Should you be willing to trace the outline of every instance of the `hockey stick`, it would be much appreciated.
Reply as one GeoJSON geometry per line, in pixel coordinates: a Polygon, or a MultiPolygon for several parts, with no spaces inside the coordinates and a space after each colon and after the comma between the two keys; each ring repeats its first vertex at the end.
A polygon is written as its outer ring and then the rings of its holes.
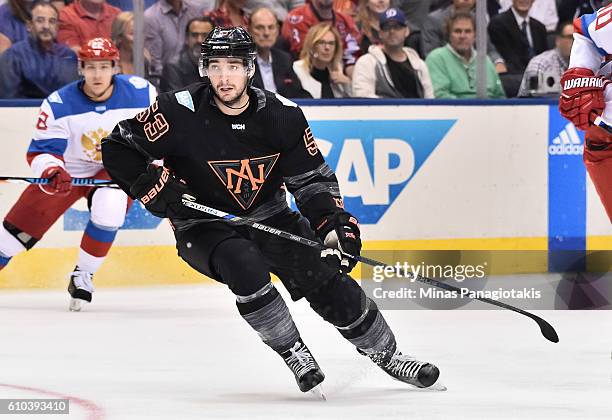
{"type": "Polygon", "coordinates": [[[598,116],[594,121],[594,125],[595,125],[605,130],[609,133],[612,134],[612,126],[604,122],[600,116],[598,116]]]}
{"type": "MultiPolygon", "coordinates": [[[[72,178],[72,185],[79,186],[114,186],[116,185],[113,181],[100,179],[88,178],[72,178]]],[[[49,178],[20,177],[0,177],[0,183],[6,182],[7,183],[18,183],[39,184],[41,185],[48,184],[49,178]]]]}
{"type": "MultiPolygon", "coordinates": [[[[327,248],[321,243],[278,229],[255,222],[209,207],[188,199],[183,198],[181,203],[185,206],[201,212],[227,220],[237,221],[241,221],[248,226],[307,246],[322,250],[327,248]]],[[[474,299],[518,313],[528,317],[535,321],[538,325],[543,336],[550,341],[555,343],[559,341],[558,335],[555,330],[548,322],[534,314],[508,304],[492,299],[482,297],[475,297],[474,299]]],[[[455,292],[460,294],[462,290],[447,283],[428,278],[408,272],[407,277],[428,285],[455,292]]],[[[348,258],[373,266],[379,266],[388,267],[387,264],[361,256],[355,256],[348,254],[342,253],[348,258]]]]}

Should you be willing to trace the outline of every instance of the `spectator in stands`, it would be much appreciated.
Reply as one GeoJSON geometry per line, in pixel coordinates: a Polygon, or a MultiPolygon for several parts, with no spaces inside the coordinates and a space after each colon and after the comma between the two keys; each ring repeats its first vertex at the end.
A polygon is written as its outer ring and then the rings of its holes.
{"type": "Polygon", "coordinates": [[[559,82],[561,77],[568,67],[571,49],[573,44],[573,36],[574,30],[572,22],[565,22],[560,26],[560,30],[557,34],[555,42],[556,47],[536,56],[529,61],[524,74],[518,96],[520,97],[533,96],[552,96],[557,97],[561,89],[559,82]]]}
{"type": "Polygon", "coordinates": [[[398,8],[402,10],[407,18],[409,24],[409,28],[420,29],[423,22],[427,17],[429,13],[432,2],[431,0],[398,0],[394,2],[398,8]]]}
{"type": "Polygon", "coordinates": [[[543,24],[535,19],[529,17],[529,12],[535,0],[512,0],[512,7],[505,12],[498,15],[491,19],[488,28],[488,32],[490,38],[505,61],[509,72],[514,73],[523,73],[530,59],[546,50],[546,29],[543,24]]]}
{"type": "Polygon", "coordinates": [[[196,82],[200,80],[198,64],[201,50],[201,44],[212,31],[215,28],[210,17],[201,16],[191,19],[186,25],[185,44],[178,57],[165,65],[163,69],[162,77],[160,83],[160,90],[163,92],[180,89],[188,85],[196,82]]]}
{"type": "MultiPolygon", "coordinates": [[[[477,82],[476,77],[476,54],[474,49],[475,33],[475,18],[470,12],[460,11],[451,16],[447,24],[447,32],[449,36],[448,44],[434,50],[427,56],[426,61],[433,85],[436,98],[472,98],[476,97],[477,82]]],[[[486,60],[487,80],[487,92],[489,98],[504,98],[505,94],[499,77],[491,60],[487,56],[486,60]]]]}
{"type": "Polygon", "coordinates": [[[381,45],[381,42],[379,34],[380,30],[380,15],[390,7],[390,0],[359,0],[359,7],[356,22],[362,36],[360,44],[360,53],[363,54],[367,53],[370,45],[381,45]]]}
{"type": "Polygon", "coordinates": [[[251,12],[261,7],[267,7],[271,8],[274,13],[278,18],[279,22],[283,22],[286,18],[289,11],[299,6],[303,5],[305,0],[247,0],[245,8],[251,12]]]}
{"type": "Polygon", "coordinates": [[[331,22],[323,22],[313,26],[306,35],[300,55],[300,60],[293,63],[293,68],[300,80],[303,88],[315,99],[324,98],[339,98],[351,96],[351,80],[342,71],[342,41],[339,33],[331,22]]]}
{"type": "MultiPolygon", "coordinates": [[[[498,14],[501,8],[499,0],[485,0],[486,4],[486,10],[489,18],[498,14]]],[[[444,8],[452,4],[452,0],[432,0],[431,2],[430,11],[432,11],[444,8]]]]}
{"type": "Polygon", "coordinates": [[[25,40],[28,36],[28,32],[26,28],[26,23],[29,18],[29,11],[30,1],[24,0],[8,0],[7,3],[0,5],[0,53],[4,52],[7,49],[13,44],[19,41],[25,40]]]}
{"type": "Polygon", "coordinates": [[[279,23],[271,8],[262,7],[252,12],[250,19],[249,31],[256,45],[257,55],[255,63],[256,71],[253,80],[253,86],[275,92],[287,98],[311,98],[310,94],[303,89],[299,79],[293,70],[293,60],[290,54],[274,47],[279,34],[279,23]]]}
{"type": "MultiPolygon", "coordinates": [[[[133,0],[107,0],[107,3],[113,6],[118,8],[123,11],[133,11],[133,0]]],[[[145,10],[154,4],[157,0],[144,0],[144,8],[145,10]]]]}
{"type": "Polygon", "coordinates": [[[242,27],[246,29],[248,28],[249,19],[245,9],[246,0],[217,0],[216,3],[215,9],[205,14],[206,16],[210,17],[215,26],[226,27],[242,27]]]}
{"type": "MultiPolygon", "coordinates": [[[[557,8],[557,0],[535,0],[529,11],[529,16],[544,24],[548,32],[552,32],[556,31],[558,22],[559,20],[557,8]]],[[[512,0],[500,0],[501,12],[508,10],[512,5],[512,0]]]]}
{"type": "Polygon", "coordinates": [[[451,4],[442,8],[437,9],[428,15],[422,25],[422,35],[421,39],[422,45],[422,53],[426,56],[434,49],[444,45],[449,35],[444,33],[445,24],[450,16],[459,11],[472,11],[477,0],[453,0],[451,4]]]}
{"type": "Polygon", "coordinates": [[[558,4],[557,6],[558,12],[559,22],[573,21],[573,19],[584,14],[590,14],[594,12],[591,4],[590,0],[558,0],[558,4]]]}
{"type": "Polygon", "coordinates": [[[307,0],[306,4],[292,10],[287,16],[282,28],[282,36],[286,39],[290,46],[290,52],[296,57],[302,54],[305,37],[310,28],[321,22],[331,22],[335,27],[341,38],[342,42],[343,60],[346,74],[350,75],[353,67],[359,54],[359,45],[361,37],[353,19],[349,16],[333,10],[333,0],[307,0]]]}
{"type": "Polygon", "coordinates": [[[64,43],[77,52],[80,50],[81,45],[93,38],[98,37],[110,38],[112,22],[121,10],[106,3],[106,0],[76,0],[61,10],[59,20],[58,42],[64,43]]]}
{"type": "Polygon", "coordinates": [[[160,0],[145,11],[144,17],[145,35],[144,45],[151,55],[150,77],[155,85],[159,85],[159,81],[165,64],[177,58],[185,42],[186,25],[193,18],[202,16],[204,12],[212,9],[212,3],[193,0],[160,0]]]}
{"type": "Polygon", "coordinates": [[[346,15],[354,19],[356,18],[358,12],[358,8],[359,0],[333,0],[333,9],[346,15]]]}
{"type": "MultiPolygon", "coordinates": [[[[446,25],[449,18],[455,13],[461,11],[469,12],[474,14],[476,0],[452,0],[452,4],[431,13],[422,25],[421,38],[421,54],[426,57],[433,49],[444,46],[449,38],[449,34],[445,33],[446,25]]],[[[487,54],[495,64],[496,70],[500,73],[506,72],[507,68],[503,59],[489,40],[487,47],[487,54]]]]}
{"type": "MultiPolygon", "coordinates": [[[[111,39],[119,51],[120,55],[118,66],[120,73],[127,74],[135,74],[134,67],[133,52],[134,30],[134,16],[132,12],[127,11],[119,13],[113,22],[111,29],[111,39]]],[[[145,48],[143,52],[144,56],[145,72],[144,77],[149,78],[150,54],[145,48]]]]}
{"type": "Polygon", "coordinates": [[[58,23],[58,13],[55,7],[50,3],[42,1],[36,1],[33,5],[31,12],[32,18],[27,22],[28,38],[14,44],[0,56],[0,98],[42,98],[46,97],[59,88],[77,78],[77,59],[75,53],[65,45],[56,43],[56,38],[58,23]]]}
{"type": "Polygon", "coordinates": [[[58,11],[58,13],[60,13],[62,9],[66,6],[68,2],[72,2],[72,0],[53,0],[49,1],[55,6],[58,11]]]}
{"type": "Polygon", "coordinates": [[[434,93],[427,66],[414,49],[403,47],[409,31],[405,15],[400,9],[390,8],[380,15],[380,25],[382,46],[371,45],[368,53],[360,57],[355,66],[352,79],[352,89],[353,97],[380,98],[434,98],[434,93]]]}
{"type": "Polygon", "coordinates": [[[512,6],[509,10],[494,17],[490,20],[488,28],[489,37],[504,60],[509,73],[503,77],[504,86],[506,93],[509,97],[514,97],[518,92],[524,71],[530,59],[543,52],[547,49],[547,34],[545,26],[535,19],[529,17],[529,11],[535,0],[512,0],[512,6]]]}

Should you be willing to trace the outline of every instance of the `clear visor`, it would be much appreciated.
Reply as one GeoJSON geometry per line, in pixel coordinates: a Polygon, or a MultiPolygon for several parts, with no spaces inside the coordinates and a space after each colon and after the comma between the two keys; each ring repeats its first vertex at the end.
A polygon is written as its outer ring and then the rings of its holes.
{"type": "Polygon", "coordinates": [[[199,71],[201,77],[209,77],[211,76],[216,77],[225,75],[229,77],[236,76],[245,76],[250,77],[254,70],[254,59],[249,59],[241,57],[238,59],[232,59],[229,57],[221,59],[213,58],[206,58],[201,57],[199,63],[199,71]]]}

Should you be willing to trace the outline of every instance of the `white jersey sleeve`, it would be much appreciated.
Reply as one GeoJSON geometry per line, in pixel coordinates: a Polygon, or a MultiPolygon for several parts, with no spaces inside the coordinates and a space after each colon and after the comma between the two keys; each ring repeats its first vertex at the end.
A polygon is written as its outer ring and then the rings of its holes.
{"type": "MultiPolygon", "coordinates": [[[[612,53],[612,5],[600,9],[595,13],[584,15],[574,21],[574,42],[570,57],[570,68],[577,67],[590,68],[594,73],[598,73],[603,64],[609,57],[612,53]]],[[[603,76],[609,77],[611,75],[608,74],[603,76]]]]}
{"type": "Polygon", "coordinates": [[[48,100],[57,100],[60,98],[56,91],[51,96],[43,101],[39,113],[34,134],[27,153],[27,159],[33,171],[35,177],[40,177],[43,171],[48,168],[54,166],[58,166],[65,167],[63,155],[67,147],[69,136],[69,131],[65,119],[56,120],[51,106],[48,100]]]}
{"type": "MultiPolygon", "coordinates": [[[[590,69],[597,75],[612,80],[612,63],[609,62],[612,58],[612,4],[605,7],[600,8],[597,12],[582,16],[574,21],[574,41],[570,57],[569,68],[581,67],[590,69]]],[[[612,84],[608,84],[605,91],[605,97],[606,105],[602,118],[607,123],[612,123],[612,84]]]]}

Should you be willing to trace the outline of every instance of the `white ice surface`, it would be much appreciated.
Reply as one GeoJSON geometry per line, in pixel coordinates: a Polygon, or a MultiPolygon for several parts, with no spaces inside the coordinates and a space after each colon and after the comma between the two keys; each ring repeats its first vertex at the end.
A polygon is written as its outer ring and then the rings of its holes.
{"type": "Polygon", "coordinates": [[[304,339],[326,374],[324,386],[328,402],[317,401],[308,394],[302,394],[279,356],[266,347],[238,315],[231,294],[222,286],[202,285],[173,287],[96,290],[93,303],[80,313],[68,313],[68,293],[59,291],[0,292],[0,398],[38,398],[67,396],[71,398],[71,415],[16,416],[10,418],[73,419],[346,419],[612,419],[612,311],[541,311],[537,313],[556,327],[561,339],[557,345],[543,339],[535,322],[512,312],[498,310],[410,311],[385,311],[385,315],[394,330],[402,351],[439,365],[446,392],[417,391],[391,379],[351,347],[331,326],[325,323],[303,301],[288,304],[304,339]]]}

